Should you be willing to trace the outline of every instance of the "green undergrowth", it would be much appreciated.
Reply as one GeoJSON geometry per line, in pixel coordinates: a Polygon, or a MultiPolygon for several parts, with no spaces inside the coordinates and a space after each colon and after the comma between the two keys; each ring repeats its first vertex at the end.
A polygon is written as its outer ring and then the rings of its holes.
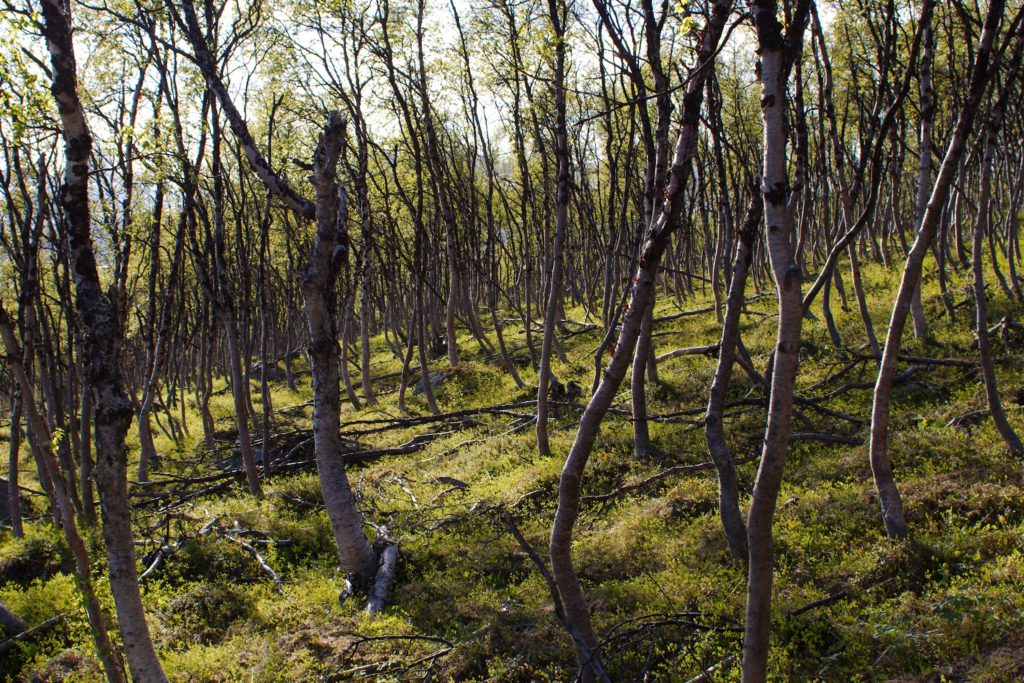
{"type": "MultiPolygon", "coordinates": [[[[367,522],[385,526],[402,547],[398,584],[384,615],[367,617],[357,596],[338,602],[346,581],[338,566],[314,471],[269,477],[262,502],[246,494],[241,483],[163,512],[141,508],[135,519],[142,557],[166,542],[176,548],[142,585],[153,634],[168,674],[174,681],[431,680],[562,681],[574,677],[571,643],[555,617],[548,588],[527,553],[508,532],[505,511],[543,558],[556,502],[559,471],[575,433],[581,405],[558,407],[551,430],[552,458],[538,457],[528,408],[351,437],[363,448],[392,447],[425,433],[440,433],[422,449],[349,468],[367,522]],[[227,537],[239,531],[281,578],[280,590],[245,547],[227,537]]],[[[914,538],[901,542],[885,539],[864,445],[802,439],[790,446],[775,522],[776,570],[771,670],[777,680],[1015,681],[1024,676],[1024,481],[1021,462],[1009,456],[989,419],[948,426],[949,421],[985,406],[980,376],[968,367],[922,369],[896,388],[890,447],[914,538]]],[[[730,560],[717,515],[717,486],[712,469],[673,475],[603,502],[586,502],[576,527],[575,562],[614,678],[685,681],[714,665],[716,681],[736,678],[745,598],[744,567],[730,560]]],[[[62,613],[63,621],[0,657],[0,676],[15,680],[95,680],[99,674],[62,539],[44,517],[30,521],[26,541],[0,531],[0,600],[30,625],[62,613]]],[[[698,421],[714,369],[714,358],[686,355],[664,361],[648,394],[651,415],[698,411],[650,426],[656,454],[645,461],[634,457],[630,424],[622,413],[607,416],[583,485],[585,495],[606,493],[677,465],[709,461],[698,421]]],[[[798,392],[819,399],[846,383],[872,382],[877,365],[869,358],[853,364],[867,339],[847,280],[848,308],[833,291],[833,313],[847,349],[833,349],[818,304],[805,324],[798,392]]],[[[452,411],[525,401],[532,397],[467,335],[459,341],[464,361],[435,391],[442,410],[452,411]]],[[[957,321],[949,321],[933,274],[923,284],[932,337],[905,340],[906,354],[960,359],[973,356],[972,305],[963,271],[949,285],[957,321]]],[[[211,453],[202,447],[201,424],[190,396],[184,415],[188,434],[179,445],[160,435],[161,472],[180,475],[213,474],[212,462],[231,450],[232,405],[224,390],[210,403],[225,440],[211,453]]],[[[794,432],[866,439],[871,388],[858,388],[819,402],[831,412],[799,406],[794,432]]],[[[601,329],[566,325],[557,376],[590,387],[601,329]]],[[[656,352],[717,342],[720,328],[712,312],[657,323],[656,352]]],[[[743,320],[743,338],[757,366],[763,369],[775,335],[774,296],[754,298],[743,320]]],[[[1013,425],[1024,427],[1019,339],[995,342],[1004,402],[1013,425]]],[[[755,453],[763,434],[763,407],[742,405],[730,410],[725,429],[737,458],[755,453]]],[[[900,271],[868,266],[865,285],[876,334],[882,338],[900,271]]],[[[342,423],[399,416],[394,376],[377,382],[378,406],[343,407],[342,423]]],[[[99,533],[86,528],[100,599],[113,615],[99,533]]],[[[273,384],[276,411],[312,399],[305,373],[295,391],[273,384]]],[[[662,294],[656,316],[708,306],[710,293],[698,291],[682,303],[662,294]]],[[[521,331],[505,330],[526,385],[536,383],[521,331]]],[[[278,434],[309,428],[310,408],[283,411],[274,428],[278,434]]],[[[400,368],[381,337],[373,341],[374,375],[393,373],[400,368]]],[[[762,395],[749,377],[736,367],[730,400],[762,395]]],[[[990,319],[1021,311],[991,285],[990,319]]],[[[753,459],[739,466],[741,491],[750,492],[757,469],[753,459]]],[[[425,400],[410,390],[406,403],[413,414],[427,415],[425,400]]],[[[25,485],[32,488],[32,462],[24,450],[25,485]]],[[[629,390],[624,386],[615,407],[629,409],[629,390]]],[[[569,320],[587,322],[583,309],[569,309],[569,320]]],[[[433,369],[446,369],[444,357],[432,360],[433,369]]],[[[252,397],[260,413],[258,385],[252,397]]]]}

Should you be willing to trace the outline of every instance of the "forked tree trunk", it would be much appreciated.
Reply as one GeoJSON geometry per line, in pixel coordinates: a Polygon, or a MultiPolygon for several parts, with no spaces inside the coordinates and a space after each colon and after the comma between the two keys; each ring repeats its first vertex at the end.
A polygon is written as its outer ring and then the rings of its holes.
{"type": "MultiPolygon", "coordinates": [[[[881,122],[875,132],[870,162],[871,176],[868,187],[868,194],[859,217],[852,225],[845,225],[845,232],[840,234],[829,248],[825,262],[803,300],[804,310],[808,310],[814,299],[832,277],[842,301],[843,310],[847,309],[847,301],[837,263],[841,254],[859,234],[874,213],[884,166],[882,157],[887,148],[882,143],[894,124],[896,113],[902,111],[902,104],[909,90],[910,78],[915,71],[908,68],[894,98],[881,116],[881,122]]],[[[824,83],[819,79],[820,96],[819,102],[830,125],[830,134],[836,155],[840,158],[832,97],[831,68],[829,64],[823,31],[813,3],[810,10],[825,72],[824,83]]],[[[918,29],[915,33],[907,61],[912,64],[916,61],[923,38],[923,31],[918,29]]],[[[931,11],[932,0],[925,0],[922,6],[922,17],[931,11]]],[[[827,202],[823,207],[826,218],[829,214],[827,202]]],[[[874,116],[880,114],[879,105],[876,105],[874,116]]]]}
{"type": "MultiPolygon", "coordinates": [[[[851,196],[851,186],[845,168],[844,151],[840,138],[839,128],[837,123],[833,97],[833,79],[831,63],[825,43],[824,34],[815,12],[815,26],[821,51],[821,64],[824,71],[824,81],[820,98],[824,106],[824,115],[828,124],[828,131],[835,160],[838,190],[844,226],[847,231],[852,231],[857,223],[853,215],[853,206],[855,197],[851,196]]],[[[856,242],[851,239],[845,244],[850,266],[851,281],[868,344],[872,354],[878,355],[880,349],[868,307],[866,295],[863,285],[856,242]]]]}
{"type": "Polygon", "coordinates": [[[456,219],[446,184],[445,171],[429,93],[423,47],[423,25],[425,9],[425,0],[419,0],[416,31],[419,78],[418,87],[422,111],[426,161],[433,183],[435,197],[445,229],[445,248],[447,264],[448,286],[446,302],[445,329],[449,364],[454,367],[459,364],[459,355],[456,324],[456,312],[461,282],[456,219]]]}
{"type": "Polygon", "coordinates": [[[485,197],[487,236],[486,262],[490,270],[490,280],[487,284],[487,292],[488,310],[495,333],[502,364],[509,373],[518,388],[524,388],[525,384],[520,376],[507,347],[504,337],[503,326],[498,317],[497,310],[501,274],[496,256],[498,237],[496,231],[494,211],[494,200],[496,176],[490,142],[481,122],[478,108],[479,100],[475,86],[469,54],[457,9],[452,4],[452,11],[460,38],[461,53],[466,71],[466,81],[470,96],[469,114],[475,136],[482,152],[487,176],[487,191],[485,197]]]}
{"type": "Polygon", "coordinates": [[[302,280],[309,337],[309,348],[314,396],[313,430],[317,466],[321,488],[343,567],[368,585],[376,573],[377,557],[366,537],[345,470],[340,437],[340,412],[339,363],[344,361],[339,356],[335,315],[335,288],[341,255],[336,250],[348,241],[340,238],[346,229],[347,202],[344,187],[336,182],[336,171],[343,144],[344,124],[338,112],[332,112],[314,154],[312,181],[316,191],[316,231],[308,266],[302,276],[302,280]]]}
{"type": "Polygon", "coordinates": [[[230,282],[226,257],[223,173],[220,148],[222,138],[219,113],[216,106],[210,105],[212,156],[214,232],[213,239],[214,278],[203,278],[211,281],[207,286],[214,301],[217,314],[224,326],[229,377],[236,422],[240,455],[250,493],[258,499],[263,496],[250,430],[251,401],[248,374],[243,368],[242,351],[240,347],[241,332],[235,302],[234,290],[230,282]]]}
{"type": "Polygon", "coordinates": [[[870,435],[869,458],[887,535],[893,538],[903,538],[909,535],[901,497],[893,476],[892,463],[887,450],[892,387],[895,378],[902,338],[914,290],[919,285],[923,262],[935,234],[979,107],[990,76],[993,45],[1004,9],[1004,0],[992,0],[985,20],[984,27],[972,67],[968,90],[916,236],[908,256],[894,305],[873,396],[870,435]]]}
{"type": "Polygon", "coordinates": [[[117,612],[119,626],[133,680],[159,683],[167,680],[152,643],[139,588],[126,478],[127,460],[125,436],[134,416],[131,402],[126,394],[118,356],[121,334],[113,305],[101,288],[92,246],[88,197],[88,167],[92,141],[77,90],[76,65],[69,17],[64,4],[55,0],[41,0],[43,28],[51,59],[53,78],[51,89],[60,115],[65,146],[66,168],[61,200],[66,218],[67,237],[76,287],[76,307],[84,333],[80,351],[87,370],[87,381],[95,395],[95,428],[97,452],[95,476],[100,495],[103,517],[103,534],[107,551],[110,586],[117,612]]]}
{"type": "MultiPolygon", "coordinates": [[[[335,287],[341,259],[348,244],[345,221],[347,210],[344,188],[337,183],[337,164],[343,148],[344,122],[338,112],[332,112],[314,154],[311,180],[316,191],[315,204],[300,196],[272,169],[258,148],[220,78],[199,26],[192,0],[182,0],[183,26],[195,53],[195,60],[215,96],[253,169],[268,189],[304,219],[316,219],[316,230],[308,265],[302,276],[309,341],[309,350],[314,396],[313,432],[315,454],[322,493],[343,567],[368,585],[376,573],[377,557],[366,537],[344,466],[339,432],[340,424],[339,358],[337,328],[334,312],[336,308],[335,287]]],[[[168,4],[169,9],[177,16],[175,5],[168,4]]]]}

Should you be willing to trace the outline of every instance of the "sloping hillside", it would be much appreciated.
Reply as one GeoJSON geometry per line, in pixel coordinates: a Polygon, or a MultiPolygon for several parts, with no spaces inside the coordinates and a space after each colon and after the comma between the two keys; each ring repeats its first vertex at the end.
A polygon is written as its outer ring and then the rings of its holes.
{"type": "MultiPolygon", "coordinates": [[[[350,471],[365,519],[400,542],[400,572],[395,592],[382,617],[366,617],[359,597],[338,602],[344,586],[311,460],[309,390],[276,385],[273,457],[279,458],[262,503],[245,494],[242,474],[230,470],[233,437],[227,430],[214,453],[200,448],[198,417],[189,409],[189,447],[176,452],[164,436],[153,485],[133,488],[146,605],[159,650],[172,680],[218,681],[373,680],[572,680],[571,642],[553,613],[551,595],[524,542],[545,561],[558,475],[590,384],[600,331],[574,309],[560,331],[567,360],[554,368],[562,382],[579,381],[585,396],[560,402],[552,434],[553,458],[536,456],[530,389],[517,389],[508,375],[463,340],[464,361],[455,371],[436,376],[442,417],[430,418],[421,394],[409,396],[410,416],[398,413],[394,388],[398,364],[378,339],[373,360],[380,406],[343,413],[343,428],[352,450],[350,471]]],[[[775,525],[777,556],[772,670],[786,680],[1017,680],[1024,675],[1024,556],[1024,474],[983,414],[984,398],[973,360],[938,365],[920,359],[906,363],[896,393],[893,451],[915,541],[885,539],[863,441],[876,362],[854,350],[836,352],[818,320],[807,320],[799,376],[799,408],[775,525]]],[[[586,499],[574,554],[609,666],[618,680],[701,681],[734,679],[745,595],[744,569],[730,560],[717,514],[717,486],[699,422],[714,365],[710,353],[664,359],[649,399],[656,458],[634,458],[626,392],[604,426],[584,484],[586,499]]],[[[0,601],[30,624],[61,618],[0,657],[2,677],[20,680],[92,680],[100,675],[62,543],[46,519],[30,522],[25,542],[0,535],[0,601]]],[[[750,493],[764,416],[763,389],[737,369],[725,430],[740,464],[741,490],[750,493]]],[[[712,312],[675,316],[708,306],[699,299],[658,304],[655,336],[658,352],[714,343],[720,328],[712,312]]],[[[908,356],[973,359],[972,338],[943,319],[936,297],[927,296],[936,339],[908,344],[908,356]]],[[[1000,378],[1013,422],[1024,416],[1019,331],[1010,329],[998,349],[1000,378]]],[[[744,317],[743,336],[756,364],[763,369],[772,340],[774,300],[761,296],[744,317]]],[[[878,320],[884,317],[897,274],[870,271],[869,296],[878,320]]],[[[856,340],[860,318],[837,308],[840,330],[856,340]]],[[[215,405],[226,429],[232,422],[230,396],[222,392],[215,405]]],[[[515,355],[528,382],[535,377],[523,347],[515,355]]]]}

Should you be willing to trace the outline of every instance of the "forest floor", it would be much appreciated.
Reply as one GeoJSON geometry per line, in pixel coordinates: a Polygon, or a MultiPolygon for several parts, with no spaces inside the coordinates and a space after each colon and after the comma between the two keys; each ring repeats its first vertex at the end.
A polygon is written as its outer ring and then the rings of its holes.
{"type": "MultiPolygon", "coordinates": [[[[265,500],[249,497],[240,477],[216,478],[233,442],[230,395],[219,393],[212,404],[224,439],[214,453],[201,448],[201,427],[192,404],[186,414],[190,436],[179,450],[162,436],[155,485],[134,489],[141,567],[152,565],[162,545],[166,558],[142,581],[151,627],[166,669],[173,681],[441,680],[560,681],[573,679],[571,642],[556,619],[544,580],[508,528],[506,513],[545,559],[560,470],[583,405],[560,405],[551,429],[553,458],[538,458],[528,401],[532,397],[467,337],[460,340],[464,361],[436,390],[442,410],[450,412],[504,405],[513,407],[415,424],[400,421],[393,376],[376,383],[380,405],[342,412],[343,429],[361,458],[349,471],[368,523],[384,525],[401,546],[398,586],[383,616],[366,617],[356,596],[338,604],[344,582],[309,457],[310,389],[274,384],[276,451],[292,453],[284,472],[265,479],[265,500]],[[186,485],[180,477],[210,479],[186,485]]],[[[985,416],[955,419],[985,407],[981,378],[973,365],[922,366],[896,387],[891,449],[914,540],[903,543],[885,539],[867,460],[867,423],[876,364],[855,348],[865,338],[854,300],[846,312],[833,292],[836,321],[851,350],[835,351],[821,320],[805,320],[798,386],[799,406],[775,522],[776,570],[771,669],[778,680],[1014,681],[1024,676],[1024,473],[985,416]]],[[[704,354],[663,360],[649,397],[655,458],[639,461],[633,454],[627,387],[606,419],[583,484],[586,499],[573,551],[607,664],[617,680],[688,681],[713,666],[713,680],[735,680],[745,598],[744,568],[730,560],[717,513],[717,486],[713,468],[677,469],[639,486],[627,488],[676,466],[708,462],[700,421],[716,361],[704,354]]],[[[15,680],[96,680],[100,675],[60,534],[38,516],[21,542],[0,530],[0,600],[30,626],[63,614],[56,624],[0,656],[0,677],[15,680]]],[[[906,354],[936,358],[975,358],[969,279],[954,272],[950,286],[958,321],[948,321],[933,275],[924,285],[932,339],[905,341],[906,354]]],[[[589,388],[601,329],[568,322],[561,337],[568,363],[556,362],[556,375],[589,388]]],[[[1001,387],[1011,422],[1024,427],[1024,344],[1013,338],[995,342],[1001,387]]],[[[720,328],[712,312],[657,322],[656,352],[717,342],[720,328]]],[[[775,335],[774,296],[755,297],[743,319],[743,339],[762,370],[775,335]]],[[[752,400],[729,409],[725,428],[737,458],[752,456],[762,437],[763,406],[752,400]]],[[[868,297],[878,334],[882,337],[899,271],[868,268],[868,297]]],[[[97,530],[88,530],[102,599],[112,609],[97,530]]],[[[383,376],[400,368],[381,339],[375,339],[373,374],[383,376]]],[[[737,367],[730,399],[763,397],[762,389],[737,367]]],[[[700,294],[682,306],[663,296],[655,314],[660,318],[710,305],[700,294]]],[[[528,385],[535,381],[521,333],[506,332],[528,385]]],[[[990,325],[1013,311],[993,279],[990,325]]],[[[739,465],[741,491],[750,492],[756,460],[739,465]]],[[[410,394],[408,405],[415,415],[429,416],[423,396],[410,394]]],[[[35,487],[26,448],[25,486],[35,487]]],[[[584,311],[569,310],[569,320],[585,321],[584,311]]],[[[252,396],[260,412],[258,382],[252,396]]]]}

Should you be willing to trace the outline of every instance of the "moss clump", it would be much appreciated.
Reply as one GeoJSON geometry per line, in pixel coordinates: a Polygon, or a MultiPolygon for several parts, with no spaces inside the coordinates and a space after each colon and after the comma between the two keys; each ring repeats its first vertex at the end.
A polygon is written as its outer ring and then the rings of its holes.
{"type": "Polygon", "coordinates": [[[220,642],[234,623],[248,615],[251,607],[248,596],[242,590],[226,584],[204,584],[195,585],[174,597],[161,612],[161,623],[165,631],[164,638],[171,646],[208,645],[220,642]]]}
{"type": "Polygon", "coordinates": [[[66,549],[44,538],[29,538],[21,541],[14,541],[0,547],[0,583],[14,583],[24,587],[38,579],[44,579],[66,570],[70,570],[66,549]]]}
{"type": "Polygon", "coordinates": [[[91,681],[102,680],[103,674],[96,659],[89,652],[78,649],[67,649],[39,665],[23,679],[28,683],[51,683],[59,681],[91,681]]]}

